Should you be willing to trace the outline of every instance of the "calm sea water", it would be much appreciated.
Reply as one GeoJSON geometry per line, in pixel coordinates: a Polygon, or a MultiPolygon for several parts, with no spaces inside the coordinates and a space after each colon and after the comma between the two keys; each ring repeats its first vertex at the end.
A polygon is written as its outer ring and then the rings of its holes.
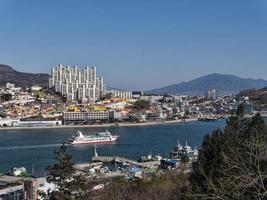
{"type": "MultiPolygon", "coordinates": [[[[110,128],[109,130],[114,134],[120,135],[120,138],[116,144],[102,145],[98,145],[98,154],[105,156],[113,156],[117,155],[133,159],[138,159],[141,155],[145,155],[149,153],[166,155],[176,145],[178,140],[183,144],[187,141],[189,145],[200,147],[204,135],[208,134],[213,130],[219,128],[223,129],[225,125],[225,119],[213,122],[198,122],[182,123],[166,125],[135,127],[128,127],[110,128]]],[[[77,131],[77,129],[41,129],[39,130],[14,130],[0,131],[0,171],[5,172],[10,168],[14,166],[20,167],[23,166],[27,168],[28,172],[31,172],[33,166],[36,177],[44,175],[46,166],[53,163],[53,154],[56,149],[77,131]]],[[[75,162],[78,163],[89,161],[93,154],[94,150],[93,145],[83,145],[81,146],[70,146],[69,150],[75,162]]],[[[106,130],[102,128],[85,128],[80,130],[85,133],[91,133],[106,130]]]]}

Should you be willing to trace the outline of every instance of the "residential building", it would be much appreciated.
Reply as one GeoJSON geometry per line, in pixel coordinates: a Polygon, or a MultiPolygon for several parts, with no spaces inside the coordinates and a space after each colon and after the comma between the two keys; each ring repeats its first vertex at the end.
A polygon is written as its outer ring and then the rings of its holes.
{"type": "Polygon", "coordinates": [[[71,122],[86,122],[88,118],[87,115],[88,115],[87,112],[63,112],[63,116],[64,124],[67,124],[71,122]]]}
{"type": "Polygon", "coordinates": [[[166,94],[163,96],[163,101],[167,103],[172,102],[174,101],[174,97],[170,95],[166,94]]]}
{"type": "Polygon", "coordinates": [[[111,121],[118,121],[123,119],[124,117],[123,112],[120,111],[120,112],[113,110],[111,111],[109,111],[109,116],[111,121]]]}
{"type": "Polygon", "coordinates": [[[210,100],[215,100],[216,98],[216,90],[214,89],[211,90],[211,89],[207,91],[206,98],[210,100]]]}
{"type": "Polygon", "coordinates": [[[33,85],[31,88],[32,91],[39,91],[43,88],[37,85],[33,85]]]}
{"type": "Polygon", "coordinates": [[[9,83],[7,81],[6,85],[6,89],[14,89],[15,88],[15,84],[9,83]]]}
{"type": "Polygon", "coordinates": [[[107,93],[113,94],[111,95],[116,98],[127,99],[131,99],[132,97],[132,92],[130,91],[125,91],[112,90],[107,93]]]}
{"type": "Polygon", "coordinates": [[[89,111],[87,112],[63,112],[63,116],[64,124],[75,123],[84,123],[92,121],[109,121],[110,115],[109,116],[109,111],[89,111]]]}
{"type": "Polygon", "coordinates": [[[138,99],[145,94],[141,91],[133,91],[132,94],[132,98],[137,99],[138,99]]]}
{"type": "Polygon", "coordinates": [[[71,100],[86,101],[94,101],[100,98],[104,93],[104,79],[97,76],[96,71],[96,67],[89,68],[89,67],[82,69],[76,66],[74,67],[59,65],[58,67],[52,68],[51,73],[51,78],[49,78],[49,88],[53,88],[55,92],[57,92],[67,97],[68,100],[73,101],[71,100]]]}

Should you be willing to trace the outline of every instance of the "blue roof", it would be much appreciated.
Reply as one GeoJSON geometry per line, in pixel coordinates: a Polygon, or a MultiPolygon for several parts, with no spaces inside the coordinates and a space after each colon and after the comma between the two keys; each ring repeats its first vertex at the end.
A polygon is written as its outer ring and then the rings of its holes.
{"type": "Polygon", "coordinates": [[[178,162],[175,160],[162,160],[163,162],[171,164],[176,164],[178,162]]]}

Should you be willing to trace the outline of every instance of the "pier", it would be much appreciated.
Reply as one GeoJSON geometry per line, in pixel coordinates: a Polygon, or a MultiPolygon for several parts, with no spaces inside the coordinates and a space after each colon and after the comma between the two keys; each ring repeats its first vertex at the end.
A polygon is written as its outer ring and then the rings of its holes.
{"type": "Polygon", "coordinates": [[[93,158],[92,156],[92,161],[95,162],[105,162],[103,163],[112,162],[118,162],[127,163],[133,165],[135,165],[140,167],[144,167],[146,166],[142,163],[140,163],[136,161],[130,159],[119,157],[118,156],[114,157],[110,156],[112,157],[100,156],[94,156],[93,158]]]}

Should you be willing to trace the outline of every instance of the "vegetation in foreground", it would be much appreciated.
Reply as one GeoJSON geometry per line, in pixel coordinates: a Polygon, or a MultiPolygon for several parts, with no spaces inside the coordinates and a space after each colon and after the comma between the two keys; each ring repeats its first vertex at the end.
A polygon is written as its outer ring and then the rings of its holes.
{"type": "Polygon", "coordinates": [[[127,181],[123,179],[114,179],[109,182],[103,190],[95,193],[91,192],[90,185],[83,177],[75,175],[71,158],[66,152],[65,146],[60,148],[55,157],[57,161],[55,165],[48,167],[49,174],[48,181],[56,183],[58,190],[45,195],[46,199],[52,199],[56,200],[67,199],[78,199],[121,200],[127,199],[132,200],[142,199],[146,200],[205,199],[227,200],[228,199],[238,200],[257,199],[267,199],[267,131],[262,117],[258,114],[251,118],[244,118],[242,106],[238,108],[237,113],[228,120],[225,130],[215,130],[204,138],[197,162],[193,163],[193,168],[191,174],[181,174],[167,173],[156,176],[149,180],[143,179],[144,180],[127,181]]]}

